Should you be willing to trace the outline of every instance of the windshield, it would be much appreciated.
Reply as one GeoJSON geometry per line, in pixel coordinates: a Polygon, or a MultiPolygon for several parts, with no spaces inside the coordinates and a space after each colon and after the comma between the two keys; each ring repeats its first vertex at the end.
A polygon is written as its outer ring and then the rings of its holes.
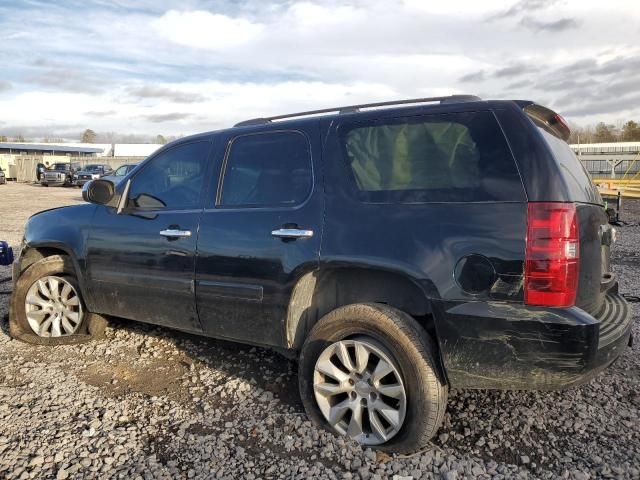
{"type": "Polygon", "coordinates": [[[66,170],[69,168],[69,164],[65,163],[54,163],[53,165],[49,167],[49,170],[66,170]]]}
{"type": "Polygon", "coordinates": [[[88,165],[82,170],[89,171],[99,171],[103,168],[99,165],[88,165]]]}

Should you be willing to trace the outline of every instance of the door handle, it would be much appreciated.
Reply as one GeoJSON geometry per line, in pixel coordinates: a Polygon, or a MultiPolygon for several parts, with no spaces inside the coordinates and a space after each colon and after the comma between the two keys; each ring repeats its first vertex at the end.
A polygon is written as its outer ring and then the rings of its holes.
{"type": "Polygon", "coordinates": [[[308,238],[312,237],[314,233],[313,230],[300,229],[294,228],[282,228],[271,231],[272,236],[280,238],[308,238]]]}
{"type": "Polygon", "coordinates": [[[171,229],[166,229],[161,231],[160,230],[160,235],[167,237],[190,237],[191,235],[191,231],[187,230],[171,229]]]}

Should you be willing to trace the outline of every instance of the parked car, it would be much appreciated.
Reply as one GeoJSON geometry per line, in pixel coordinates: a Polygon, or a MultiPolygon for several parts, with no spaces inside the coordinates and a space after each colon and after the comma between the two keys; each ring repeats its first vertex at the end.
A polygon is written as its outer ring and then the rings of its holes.
{"type": "Polygon", "coordinates": [[[271,347],[297,358],[300,395],[308,414],[316,423],[368,446],[396,452],[411,452],[425,445],[437,431],[445,413],[448,388],[546,389],[565,388],[588,380],[613,362],[631,341],[631,313],[608,262],[614,235],[598,192],[566,142],[570,129],[557,113],[529,101],[484,101],[468,95],[344,107],[247,121],[232,128],[179,139],[157,151],[118,184],[94,179],[83,195],[89,203],[47,211],[32,216],[26,226],[20,259],[15,263],[9,327],[14,338],[43,345],[83,341],[101,335],[107,314],[203,335],[271,347]]]}
{"type": "Polygon", "coordinates": [[[6,177],[5,173],[1,167],[0,169],[0,184],[6,184],[6,177]]]}
{"type": "Polygon", "coordinates": [[[113,169],[109,165],[103,164],[91,164],[86,166],[80,170],[74,173],[72,185],[82,187],[86,183],[92,180],[104,177],[113,173],[113,169]]]}
{"type": "MultiPolygon", "coordinates": [[[[126,164],[128,165],[123,165],[119,167],[113,172],[109,175],[102,177],[104,179],[110,181],[116,185],[129,173],[135,168],[136,168],[138,164],[126,164]]],[[[90,181],[83,184],[82,188],[83,192],[88,189],[89,185],[90,185],[90,181]]]]}
{"type": "Polygon", "coordinates": [[[124,177],[136,168],[139,164],[126,164],[120,166],[114,171],[108,175],[104,176],[103,178],[112,182],[117,185],[124,177]]]}
{"type": "Polygon", "coordinates": [[[69,163],[55,163],[42,174],[40,182],[42,186],[48,187],[49,186],[72,186],[74,174],[82,168],[79,162],[71,162],[69,163]]]}

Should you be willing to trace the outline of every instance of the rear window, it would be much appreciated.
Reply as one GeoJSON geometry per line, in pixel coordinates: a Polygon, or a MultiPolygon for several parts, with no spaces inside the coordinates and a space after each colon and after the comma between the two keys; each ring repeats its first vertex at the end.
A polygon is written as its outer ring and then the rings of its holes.
{"type": "Polygon", "coordinates": [[[603,203],[597,190],[584,166],[576,156],[567,143],[563,140],[550,133],[544,128],[537,126],[538,129],[559,165],[562,176],[571,191],[581,191],[588,190],[590,195],[596,197],[597,203],[603,203]]]}
{"type": "Polygon", "coordinates": [[[524,192],[512,155],[496,120],[491,112],[470,112],[466,113],[404,117],[377,120],[341,126],[340,136],[345,158],[350,170],[356,194],[362,201],[386,203],[500,201],[524,201],[524,192]]]}

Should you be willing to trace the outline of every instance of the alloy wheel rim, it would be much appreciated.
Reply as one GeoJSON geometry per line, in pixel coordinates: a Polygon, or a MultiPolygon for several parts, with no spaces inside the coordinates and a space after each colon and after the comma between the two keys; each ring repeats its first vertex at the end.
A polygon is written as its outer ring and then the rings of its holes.
{"type": "Polygon", "coordinates": [[[313,386],[316,401],[325,419],[335,431],[365,445],[379,445],[386,442],[398,433],[404,422],[407,402],[406,392],[400,372],[396,364],[378,343],[366,336],[337,342],[327,347],[320,355],[315,365],[313,386]]]}
{"type": "Polygon", "coordinates": [[[76,333],[82,322],[83,316],[82,306],[79,295],[73,285],[63,278],[56,276],[47,276],[41,278],[32,284],[27,293],[25,301],[25,311],[29,325],[34,333],[41,337],[58,337],[71,335],[76,333]]]}

